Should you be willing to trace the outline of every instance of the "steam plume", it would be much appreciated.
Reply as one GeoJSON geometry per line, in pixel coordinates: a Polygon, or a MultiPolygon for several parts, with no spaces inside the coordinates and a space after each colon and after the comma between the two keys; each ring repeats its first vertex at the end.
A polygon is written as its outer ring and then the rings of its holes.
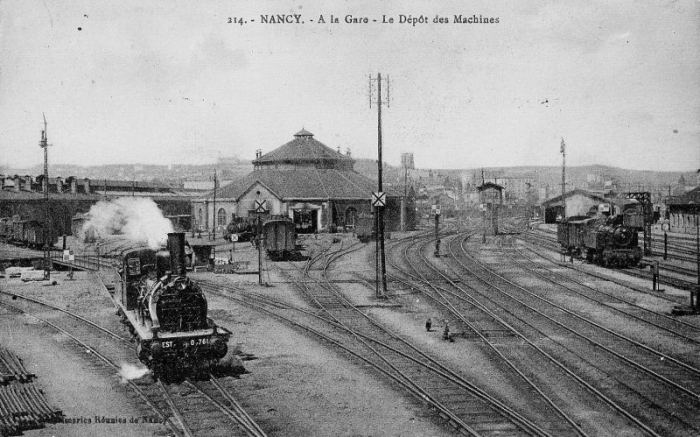
{"type": "Polygon", "coordinates": [[[92,206],[88,214],[89,219],[83,224],[83,232],[90,229],[99,237],[105,237],[111,235],[122,235],[130,240],[147,242],[150,247],[157,248],[167,242],[167,234],[173,231],[172,223],[164,216],[153,200],[146,198],[123,197],[110,201],[101,201],[92,206]]]}
{"type": "Polygon", "coordinates": [[[138,379],[144,376],[150,372],[149,368],[144,367],[140,367],[132,364],[127,363],[123,363],[118,373],[121,378],[121,382],[124,384],[131,380],[138,379]]]}

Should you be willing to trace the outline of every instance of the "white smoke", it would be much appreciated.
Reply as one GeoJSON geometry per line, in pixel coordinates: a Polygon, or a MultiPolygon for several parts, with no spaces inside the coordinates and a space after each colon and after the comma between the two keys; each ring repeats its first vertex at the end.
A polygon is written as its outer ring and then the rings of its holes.
{"type": "Polygon", "coordinates": [[[173,232],[172,224],[162,213],[154,201],[148,198],[123,197],[110,201],[101,201],[92,206],[88,214],[89,218],[83,225],[82,230],[86,233],[91,227],[97,237],[105,237],[111,235],[121,235],[130,240],[147,242],[148,246],[155,249],[166,243],[168,233],[173,232]]]}
{"type": "Polygon", "coordinates": [[[127,363],[122,363],[118,375],[120,376],[122,384],[126,384],[128,381],[141,378],[150,372],[148,368],[135,365],[127,363]]]}

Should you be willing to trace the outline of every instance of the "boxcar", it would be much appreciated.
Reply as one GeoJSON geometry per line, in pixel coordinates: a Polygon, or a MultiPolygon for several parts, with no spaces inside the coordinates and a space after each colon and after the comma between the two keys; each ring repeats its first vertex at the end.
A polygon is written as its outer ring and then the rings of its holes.
{"type": "Polygon", "coordinates": [[[563,221],[557,225],[557,236],[559,244],[568,252],[580,255],[582,249],[585,245],[584,238],[585,240],[587,228],[596,220],[591,218],[579,219],[574,218],[563,221]]]}
{"type": "Polygon", "coordinates": [[[15,244],[24,245],[27,241],[26,234],[29,227],[29,220],[22,220],[18,217],[13,217],[12,228],[12,234],[11,241],[15,244]]]}
{"type": "Polygon", "coordinates": [[[263,244],[268,254],[273,261],[291,259],[296,253],[296,235],[294,222],[286,220],[271,220],[263,223],[263,244]]]}
{"type": "Polygon", "coordinates": [[[27,246],[40,249],[44,247],[45,243],[48,243],[50,247],[54,245],[58,242],[58,237],[56,234],[45,236],[43,223],[33,220],[28,222],[25,233],[25,238],[27,246]]]}

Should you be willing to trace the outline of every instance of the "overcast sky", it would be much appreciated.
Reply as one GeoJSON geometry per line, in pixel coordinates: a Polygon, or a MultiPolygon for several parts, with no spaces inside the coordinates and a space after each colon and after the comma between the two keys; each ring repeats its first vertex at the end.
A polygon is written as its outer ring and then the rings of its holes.
{"type": "Polygon", "coordinates": [[[265,153],[291,140],[303,126],[328,147],[350,148],[354,157],[377,158],[377,106],[369,107],[368,76],[379,72],[390,77],[391,105],[382,108],[384,159],[397,166],[402,152],[414,152],[417,168],[459,168],[525,165],[561,165],[560,138],[566,140],[568,165],[601,164],[633,169],[690,170],[700,168],[700,4],[697,0],[657,1],[393,1],[118,1],[4,0],[0,4],[0,168],[32,166],[43,162],[39,142],[43,111],[47,119],[51,162],[90,165],[114,163],[202,163],[233,155],[252,161],[258,148],[265,153]],[[262,14],[300,14],[303,24],[261,24],[262,14]],[[498,18],[498,23],[454,24],[456,15],[498,18]],[[400,14],[428,17],[426,24],[399,24],[400,14]],[[347,14],[369,18],[369,24],[345,24],[347,14]],[[448,19],[448,24],[432,23],[436,15],[448,19]],[[229,17],[247,20],[246,24],[227,23],[229,17]],[[382,24],[382,15],[395,18],[394,24],[382,24]],[[339,24],[330,23],[331,15],[339,18],[339,24]]]}

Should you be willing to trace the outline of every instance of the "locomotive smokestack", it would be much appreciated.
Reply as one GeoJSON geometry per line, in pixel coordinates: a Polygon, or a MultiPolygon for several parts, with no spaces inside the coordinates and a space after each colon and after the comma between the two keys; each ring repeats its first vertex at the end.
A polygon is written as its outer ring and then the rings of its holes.
{"type": "Polygon", "coordinates": [[[186,274],[185,259],[185,233],[168,233],[168,242],[167,247],[170,254],[170,262],[171,274],[174,275],[184,276],[186,274]]]}

